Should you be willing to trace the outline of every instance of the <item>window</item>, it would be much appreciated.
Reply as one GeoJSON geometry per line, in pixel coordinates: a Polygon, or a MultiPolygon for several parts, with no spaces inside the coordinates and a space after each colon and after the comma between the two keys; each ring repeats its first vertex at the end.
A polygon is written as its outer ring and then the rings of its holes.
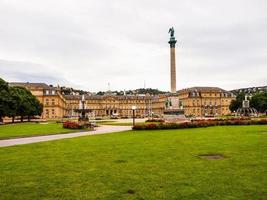
{"type": "Polygon", "coordinates": [[[49,90],[46,90],[45,93],[47,95],[49,95],[49,90]]]}
{"type": "Polygon", "coordinates": [[[49,99],[46,99],[46,100],[45,104],[48,105],[49,105],[49,99]]]}
{"type": "Polygon", "coordinates": [[[55,99],[52,99],[52,105],[55,105],[55,99]]]}
{"type": "Polygon", "coordinates": [[[53,89],[52,94],[53,95],[55,95],[55,91],[53,89]]]}

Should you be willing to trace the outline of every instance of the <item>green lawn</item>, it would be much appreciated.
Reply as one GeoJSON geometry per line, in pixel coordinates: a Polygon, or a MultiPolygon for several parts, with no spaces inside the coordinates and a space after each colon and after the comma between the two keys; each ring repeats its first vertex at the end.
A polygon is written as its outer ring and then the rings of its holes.
{"type": "Polygon", "coordinates": [[[63,128],[61,123],[50,122],[46,123],[37,123],[31,122],[33,123],[24,123],[5,125],[1,125],[0,128],[0,139],[5,139],[23,137],[32,136],[45,135],[63,133],[73,132],[76,130],[66,129],[63,128]]]}
{"type": "Polygon", "coordinates": [[[156,131],[133,131],[91,136],[18,146],[0,148],[0,200],[43,199],[55,200],[92,199],[130,199],[205,200],[267,200],[267,125],[259,125],[257,126],[226,126],[203,128],[156,131]],[[211,153],[224,155],[224,159],[218,160],[209,160],[201,159],[198,155],[211,153]]]}

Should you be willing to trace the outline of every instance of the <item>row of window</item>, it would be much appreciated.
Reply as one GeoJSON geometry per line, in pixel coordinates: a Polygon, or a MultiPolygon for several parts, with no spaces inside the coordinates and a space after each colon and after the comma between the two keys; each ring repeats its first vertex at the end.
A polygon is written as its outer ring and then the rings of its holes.
{"type": "MultiPolygon", "coordinates": [[[[45,100],[45,105],[50,105],[50,102],[48,98],[46,99],[45,100]]],[[[55,105],[55,99],[51,99],[51,105],[55,105]]]]}
{"type": "MultiPolygon", "coordinates": [[[[216,109],[211,109],[205,108],[204,110],[205,112],[210,111],[215,111],[213,112],[217,113],[218,109],[214,108],[216,109]]],[[[194,113],[200,113],[200,109],[198,107],[197,109],[193,108],[192,111],[194,113]]],[[[230,111],[229,110],[228,108],[222,108],[222,112],[226,111],[230,111]]]]}
{"type": "MultiPolygon", "coordinates": [[[[146,102],[143,100],[120,100],[122,101],[118,100],[86,100],[85,102],[86,104],[95,103],[101,104],[102,103],[121,103],[125,104],[130,103],[134,104],[135,103],[149,103],[148,101],[146,102]]],[[[74,104],[80,102],[80,100],[71,100],[67,102],[72,103],[74,104]]]]}
{"type": "Polygon", "coordinates": [[[46,118],[56,118],[56,113],[55,109],[51,109],[51,113],[49,109],[45,109],[45,114],[46,118]]]}
{"type": "Polygon", "coordinates": [[[45,95],[55,95],[56,94],[55,90],[45,90],[45,95]]]}
{"type": "Polygon", "coordinates": [[[208,94],[204,93],[202,94],[198,92],[193,92],[188,95],[192,94],[190,95],[194,97],[200,96],[207,97],[231,97],[232,95],[231,94],[223,93],[212,93],[208,94]]]}
{"type": "MultiPolygon", "coordinates": [[[[212,101],[208,102],[209,101],[204,101],[202,105],[206,106],[209,105],[215,105],[216,107],[217,103],[217,101],[214,101],[214,104],[212,101]]],[[[199,100],[195,101],[194,99],[192,102],[193,107],[194,106],[200,106],[201,105],[199,100]]],[[[228,103],[228,100],[223,100],[220,102],[222,103],[217,105],[220,105],[226,103],[228,103]]],[[[185,107],[187,105],[189,105],[189,101],[188,100],[186,105],[185,103],[185,107]]]]}

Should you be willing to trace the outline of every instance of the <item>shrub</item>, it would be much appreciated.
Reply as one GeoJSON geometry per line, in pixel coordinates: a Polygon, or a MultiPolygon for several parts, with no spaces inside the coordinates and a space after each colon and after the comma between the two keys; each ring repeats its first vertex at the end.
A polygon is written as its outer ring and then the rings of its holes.
{"type": "Polygon", "coordinates": [[[165,121],[162,119],[158,119],[152,118],[154,119],[149,119],[144,122],[158,122],[163,123],[165,121]]]}
{"type": "Polygon", "coordinates": [[[177,129],[192,128],[205,127],[214,126],[233,125],[256,125],[267,124],[267,119],[253,120],[252,120],[248,118],[233,118],[231,119],[216,120],[211,119],[207,120],[195,120],[191,122],[175,123],[167,123],[151,124],[135,125],[133,128],[133,130],[144,130],[171,129],[177,129]]]}
{"type": "Polygon", "coordinates": [[[254,120],[255,124],[264,125],[262,124],[267,124],[267,119],[261,119],[259,120],[254,120]]]}
{"type": "Polygon", "coordinates": [[[63,128],[72,129],[83,129],[84,127],[78,123],[76,122],[67,121],[63,123],[63,128]]]}
{"type": "Polygon", "coordinates": [[[158,128],[157,124],[146,124],[145,127],[145,129],[152,130],[157,129],[158,128]]]}

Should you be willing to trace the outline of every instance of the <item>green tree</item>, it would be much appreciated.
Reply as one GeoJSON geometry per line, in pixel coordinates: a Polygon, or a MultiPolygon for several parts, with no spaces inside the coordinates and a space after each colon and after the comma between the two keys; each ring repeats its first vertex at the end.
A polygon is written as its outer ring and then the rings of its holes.
{"type": "Polygon", "coordinates": [[[15,118],[18,114],[18,110],[20,106],[20,104],[22,100],[20,95],[19,94],[19,88],[15,87],[10,87],[9,90],[9,111],[7,115],[7,116],[12,118],[12,122],[14,123],[15,118]]]}
{"type": "Polygon", "coordinates": [[[36,97],[31,94],[30,99],[29,97],[30,109],[28,111],[28,121],[30,121],[30,117],[35,116],[39,115],[37,116],[40,116],[41,115],[43,110],[43,106],[36,97]]]}
{"type": "Polygon", "coordinates": [[[238,108],[242,107],[242,103],[245,98],[245,93],[239,93],[236,97],[236,99],[234,100],[232,100],[231,105],[230,103],[229,109],[233,112],[237,110],[238,108]]]}
{"type": "Polygon", "coordinates": [[[7,116],[9,109],[9,90],[8,83],[4,81],[4,80],[0,78],[0,122],[3,122],[3,117],[7,116]]]}
{"type": "Polygon", "coordinates": [[[267,113],[267,92],[263,92],[259,93],[256,93],[252,98],[250,104],[250,106],[256,108],[258,112],[265,113],[267,114],[266,111],[267,113]]]}
{"type": "Polygon", "coordinates": [[[37,100],[35,96],[32,95],[30,91],[23,87],[16,87],[17,93],[19,96],[20,101],[19,104],[17,111],[17,115],[20,116],[21,116],[21,120],[22,122],[25,116],[29,117],[28,118],[28,121],[30,121],[31,116],[40,115],[41,115],[42,111],[42,107],[41,103],[37,100]]]}

